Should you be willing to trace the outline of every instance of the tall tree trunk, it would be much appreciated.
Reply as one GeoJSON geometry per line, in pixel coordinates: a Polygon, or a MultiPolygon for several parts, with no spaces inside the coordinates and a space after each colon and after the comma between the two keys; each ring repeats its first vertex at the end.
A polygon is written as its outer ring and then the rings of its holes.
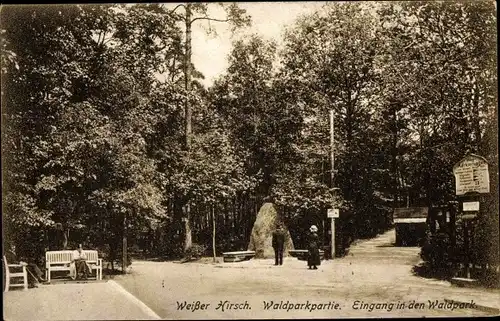
{"type": "MultiPolygon", "coordinates": [[[[419,127],[419,151],[418,155],[419,159],[418,161],[421,165],[424,159],[424,141],[425,141],[424,137],[425,133],[424,120],[420,120],[419,127]]],[[[420,202],[422,197],[421,196],[422,191],[424,187],[423,186],[423,177],[419,177],[417,180],[416,189],[416,191],[414,199],[416,202],[420,202]]],[[[423,165],[420,166],[422,166],[422,171],[423,169],[423,165]]]]}
{"type": "MultiPolygon", "coordinates": [[[[348,91],[348,101],[346,105],[346,116],[345,120],[346,132],[346,147],[347,145],[346,155],[348,167],[349,172],[348,172],[351,177],[354,177],[353,154],[352,148],[353,134],[353,110],[354,106],[352,106],[351,95],[348,91]]],[[[353,183],[350,178],[347,182],[347,187],[346,192],[347,192],[345,196],[347,200],[351,201],[353,198],[352,189],[353,191],[353,183]]]]}
{"type": "Polygon", "coordinates": [[[222,202],[222,209],[223,207],[222,214],[222,226],[224,226],[224,233],[228,232],[227,231],[227,203],[225,199],[222,202]]]}
{"type": "MultiPolygon", "coordinates": [[[[190,100],[191,90],[191,76],[192,72],[191,67],[191,51],[192,31],[191,27],[192,23],[191,18],[192,14],[191,9],[192,4],[186,4],[186,8],[185,25],[186,29],[185,50],[185,59],[184,74],[186,96],[185,101],[185,147],[189,158],[191,145],[192,126],[191,122],[192,118],[192,108],[190,100]]],[[[184,229],[184,250],[186,250],[192,246],[192,233],[190,223],[191,217],[189,200],[187,200],[183,207],[184,229]]]]}
{"type": "Polygon", "coordinates": [[[183,208],[184,218],[183,216],[184,224],[184,232],[185,230],[184,239],[184,249],[185,251],[191,247],[192,245],[192,235],[191,224],[190,220],[191,220],[190,206],[189,204],[185,204],[183,208]]]}
{"type": "Polygon", "coordinates": [[[473,130],[475,138],[474,143],[476,152],[479,152],[481,144],[481,127],[480,123],[479,106],[479,101],[480,89],[478,84],[476,83],[474,86],[473,99],[472,108],[473,118],[472,116],[473,122],[473,130]]]}
{"type": "Polygon", "coordinates": [[[127,213],[124,213],[123,220],[123,226],[122,245],[122,273],[124,274],[126,273],[127,261],[127,223],[128,225],[127,218],[127,213]]]}
{"type": "Polygon", "coordinates": [[[391,150],[391,164],[392,174],[394,178],[393,183],[393,196],[394,202],[398,207],[400,206],[399,201],[399,188],[398,169],[397,158],[398,154],[397,147],[398,136],[397,121],[397,110],[394,105],[392,109],[393,122],[394,128],[393,127],[391,150]]]}
{"type": "Polygon", "coordinates": [[[111,271],[114,272],[114,262],[116,258],[116,253],[115,248],[116,242],[112,241],[107,244],[110,246],[110,251],[108,260],[110,261],[111,267],[111,271]]]}
{"type": "Polygon", "coordinates": [[[192,25],[191,18],[192,14],[191,9],[191,4],[186,4],[186,16],[185,25],[186,29],[185,48],[185,64],[184,68],[185,78],[185,90],[187,96],[185,102],[185,142],[187,151],[189,152],[191,145],[191,140],[192,126],[191,122],[192,114],[192,110],[190,101],[191,87],[191,76],[192,72],[191,67],[192,43],[192,25]]]}
{"type": "Polygon", "coordinates": [[[211,208],[212,212],[212,239],[213,257],[213,261],[215,264],[216,260],[216,228],[215,211],[213,203],[211,208]]]}

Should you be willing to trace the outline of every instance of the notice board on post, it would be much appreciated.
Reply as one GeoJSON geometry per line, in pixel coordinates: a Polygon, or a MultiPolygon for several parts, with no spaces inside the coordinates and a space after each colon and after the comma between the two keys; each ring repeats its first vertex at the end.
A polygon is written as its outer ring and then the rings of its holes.
{"type": "Polygon", "coordinates": [[[456,189],[456,196],[464,195],[468,193],[490,193],[490,184],[489,179],[488,164],[485,158],[474,154],[468,154],[453,167],[453,172],[455,177],[456,189]]]}

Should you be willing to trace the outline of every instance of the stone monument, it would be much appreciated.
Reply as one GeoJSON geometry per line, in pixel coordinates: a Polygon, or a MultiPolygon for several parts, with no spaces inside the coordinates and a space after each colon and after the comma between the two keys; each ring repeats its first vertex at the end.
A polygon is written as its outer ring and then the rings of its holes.
{"type": "Polygon", "coordinates": [[[284,256],[289,256],[288,251],[290,250],[294,250],[294,245],[289,230],[279,216],[273,204],[268,202],[263,204],[258,213],[252,229],[252,231],[248,248],[249,251],[255,251],[255,258],[274,258],[274,250],[272,246],[272,234],[278,222],[282,222],[284,227],[285,233],[286,234],[285,239],[284,256]]]}

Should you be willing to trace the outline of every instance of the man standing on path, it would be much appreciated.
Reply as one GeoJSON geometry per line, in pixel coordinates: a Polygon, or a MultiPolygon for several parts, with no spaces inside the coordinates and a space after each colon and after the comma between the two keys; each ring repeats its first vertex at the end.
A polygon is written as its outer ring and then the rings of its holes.
{"type": "Polygon", "coordinates": [[[283,263],[283,255],[285,239],[285,234],[282,223],[278,223],[275,230],[272,235],[272,244],[275,254],[275,265],[282,265],[283,263]]]}

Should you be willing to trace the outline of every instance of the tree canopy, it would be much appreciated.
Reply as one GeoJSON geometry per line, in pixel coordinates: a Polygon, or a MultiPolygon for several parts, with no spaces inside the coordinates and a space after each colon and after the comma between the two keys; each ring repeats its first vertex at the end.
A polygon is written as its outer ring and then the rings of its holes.
{"type": "MultiPolygon", "coordinates": [[[[226,14],[221,17],[210,16],[210,4],[192,3],[169,7],[162,4],[5,6],[1,11],[3,204],[5,239],[39,256],[50,245],[51,231],[62,225],[66,238],[78,229],[79,242],[87,241],[116,258],[131,236],[130,246],[139,244],[160,255],[176,255],[187,249],[193,241],[209,247],[213,221],[218,225],[217,251],[246,247],[257,211],[264,201],[271,199],[283,213],[295,239],[305,224],[323,225],[328,207],[341,208],[339,247],[348,247],[351,239],[372,236],[391,226],[391,208],[405,206],[434,206],[455,200],[452,166],[468,152],[480,153],[489,160],[493,178],[498,172],[497,148],[494,144],[497,114],[496,43],[496,10],[494,2],[409,2],[381,3],[331,3],[289,25],[282,39],[269,40],[256,33],[234,39],[226,71],[207,89],[198,80],[204,76],[191,61],[192,23],[203,21],[230,23],[231,28],[245,28],[252,21],[244,9],[235,4],[222,4],[226,14]],[[330,111],[334,116],[334,145],[335,168],[331,168],[330,111]]],[[[490,227],[498,221],[498,208],[492,203],[483,219],[490,227]]]]}

